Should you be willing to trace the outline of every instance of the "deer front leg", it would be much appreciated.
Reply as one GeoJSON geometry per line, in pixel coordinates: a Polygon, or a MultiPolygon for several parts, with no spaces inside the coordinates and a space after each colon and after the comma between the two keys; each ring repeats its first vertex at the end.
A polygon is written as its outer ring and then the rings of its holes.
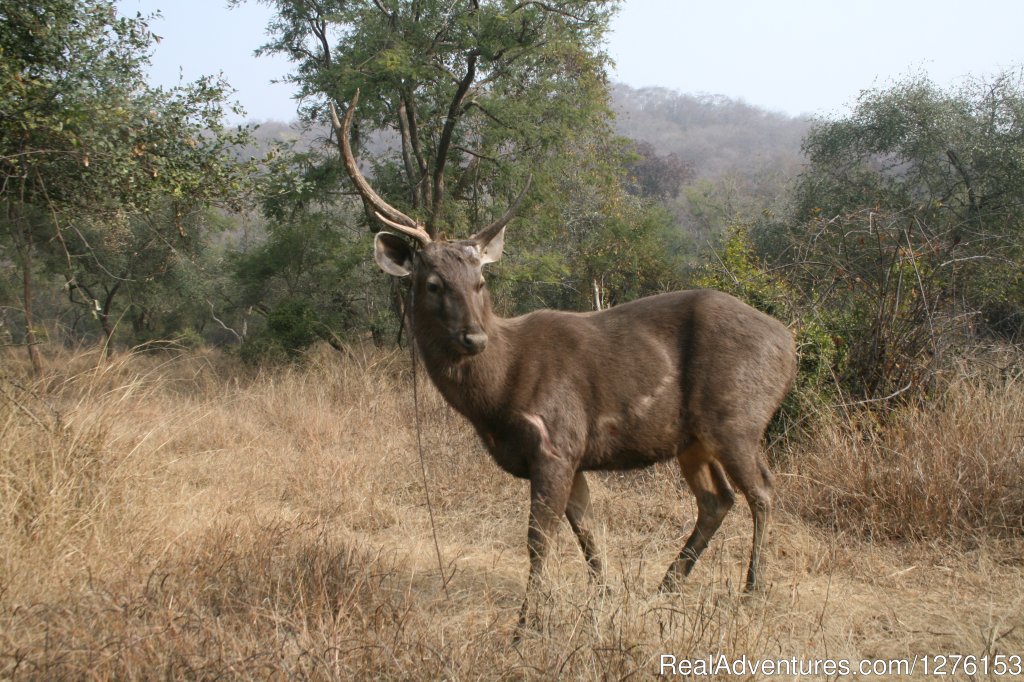
{"type": "Polygon", "coordinates": [[[538,589],[543,563],[550,539],[556,531],[561,517],[566,511],[573,480],[573,471],[571,466],[552,452],[542,448],[537,460],[530,464],[531,498],[527,546],[530,565],[525,597],[520,612],[516,637],[529,619],[531,599],[538,589]]]}

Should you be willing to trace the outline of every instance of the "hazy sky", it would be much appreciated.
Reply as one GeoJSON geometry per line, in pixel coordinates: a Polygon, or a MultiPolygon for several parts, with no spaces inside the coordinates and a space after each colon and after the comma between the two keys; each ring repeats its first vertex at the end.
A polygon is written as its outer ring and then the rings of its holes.
{"type": "MultiPolygon", "coordinates": [[[[886,84],[910,72],[926,71],[940,85],[954,84],[965,75],[987,75],[1024,64],[1024,0],[625,0],[609,38],[609,51],[617,66],[612,78],[636,87],[656,85],[684,92],[722,94],[791,115],[841,113],[863,89],[886,84]]],[[[253,50],[264,42],[269,9],[254,2],[229,11],[222,0],[119,0],[122,12],[163,13],[151,26],[163,39],[153,54],[152,82],[165,85],[175,84],[181,72],[186,80],[223,71],[252,120],[292,120],[296,108],[288,86],[269,84],[289,71],[289,63],[281,58],[253,57],[253,50]]]]}

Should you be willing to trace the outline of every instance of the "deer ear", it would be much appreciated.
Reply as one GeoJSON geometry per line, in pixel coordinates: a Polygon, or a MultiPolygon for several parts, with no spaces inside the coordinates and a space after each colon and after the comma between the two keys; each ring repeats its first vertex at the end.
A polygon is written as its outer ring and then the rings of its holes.
{"type": "Polygon", "coordinates": [[[486,243],[477,243],[479,249],[481,265],[496,262],[500,259],[502,255],[504,242],[505,228],[503,227],[486,243]]]}
{"type": "Polygon", "coordinates": [[[397,277],[403,277],[411,274],[413,263],[413,251],[410,245],[404,240],[392,234],[385,232],[377,232],[374,242],[374,257],[377,264],[384,272],[397,277]]]}

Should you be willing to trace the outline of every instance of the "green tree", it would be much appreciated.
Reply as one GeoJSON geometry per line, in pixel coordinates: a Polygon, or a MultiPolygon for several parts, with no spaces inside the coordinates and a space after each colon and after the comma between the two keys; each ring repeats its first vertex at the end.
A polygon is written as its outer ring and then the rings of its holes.
{"type": "Polygon", "coordinates": [[[344,0],[264,0],[278,11],[269,28],[272,39],[262,50],[287,54],[297,65],[292,79],[299,84],[304,114],[312,121],[324,120],[328,102],[349,103],[358,88],[363,92],[357,138],[366,139],[369,131],[386,130],[395,135],[397,150],[379,158],[374,177],[377,188],[392,204],[425,221],[431,232],[442,225],[453,232],[481,222],[492,209],[500,212],[528,172],[547,155],[557,153],[569,128],[607,126],[606,56],[600,44],[614,4],[610,1],[566,0],[551,3],[467,0],[454,3],[437,0],[344,0]]]}
{"type": "MultiPolygon", "coordinates": [[[[501,214],[530,174],[534,179],[502,264],[495,268],[495,287],[507,313],[544,306],[579,308],[622,301],[668,287],[674,279],[669,215],[655,208],[652,199],[631,197],[628,191],[644,185],[633,146],[612,135],[602,39],[615,3],[573,0],[548,3],[489,1],[320,2],[277,0],[267,3],[278,9],[266,50],[286,53],[298,64],[293,79],[300,85],[307,119],[323,120],[329,102],[346,103],[357,89],[362,92],[353,139],[367,161],[373,147],[373,184],[387,202],[424,222],[429,230],[459,236],[501,214]]],[[[647,172],[654,194],[672,194],[670,175],[684,173],[682,164],[647,172]]]]}
{"type": "Polygon", "coordinates": [[[635,159],[630,142],[606,136],[599,129],[572,130],[561,153],[546,160],[536,171],[548,181],[536,184],[532,190],[533,212],[515,225],[515,237],[506,247],[507,256],[495,266],[497,290],[509,294],[499,298],[514,302],[503,312],[520,313],[542,306],[569,309],[601,308],[677,287],[682,236],[666,212],[648,199],[631,194],[629,164],[635,159]]]}
{"type": "Polygon", "coordinates": [[[817,123],[804,142],[810,164],[797,189],[797,222],[801,224],[874,210],[887,214],[914,215],[918,234],[938,256],[933,263],[947,285],[945,296],[949,304],[959,300],[965,307],[961,312],[982,311],[990,330],[1011,335],[1024,331],[1024,104],[1024,72],[1015,69],[988,80],[974,79],[955,89],[943,90],[924,77],[912,77],[889,88],[863,92],[850,117],[817,123]]]}
{"type": "Polygon", "coordinates": [[[321,339],[340,349],[342,340],[366,329],[377,330],[380,322],[378,313],[389,298],[379,279],[373,278],[366,255],[371,249],[371,235],[359,226],[351,206],[338,201],[331,188],[337,189],[339,179],[336,174],[324,175],[318,172],[325,167],[337,170],[337,166],[306,165],[305,170],[291,166],[308,164],[317,154],[283,155],[265,189],[267,195],[264,205],[267,235],[260,244],[233,255],[231,261],[239,292],[236,305],[259,311],[263,323],[250,331],[242,351],[247,359],[262,360],[283,356],[294,358],[315,340],[321,339]],[[285,188],[296,179],[300,184],[285,188]]]}
{"type": "MultiPolygon", "coordinates": [[[[608,60],[600,43],[615,3],[571,0],[548,3],[464,0],[452,4],[431,0],[373,1],[267,0],[277,10],[264,51],[285,53],[297,66],[292,78],[300,87],[303,117],[310,125],[326,119],[329,105],[346,106],[357,90],[362,92],[353,137],[362,161],[371,163],[374,188],[391,204],[426,224],[428,230],[456,238],[498,216],[531,174],[534,180],[502,262],[494,271],[493,289],[510,295],[496,297],[507,314],[541,306],[580,308],[613,303],[664,288],[674,278],[667,216],[648,199],[630,196],[636,154],[612,133],[605,68],[608,60]]],[[[379,304],[388,290],[366,281],[367,244],[354,240],[343,222],[331,231],[319,214],[330,210],[351,224],[354,216],[335,205],[341,168],[336,150],[331,156],[294,158],[294,187],[275,189],[267,203],[268,244],[238,261],[243,268],[257,267],[264,274],[261,297],[268,312],[282,300],[286,271],[300,272],[303,285],[293,289],[329,326],[338,320],[316,288],[355,286],[368,300],[358,324],[369,324],[376,338],[398,318],[382,314],[379,304]],[[292,268],[290,254],[311,252],[352,268],[346,276],[336,269],[328,286],[314,285],[317,267],[292,268]]],[[[378,229],[369,209],[365,213],[372,230],[378,229]]]]}
{"type": "Polygon", "coordinates": [[[224,129],[223,110],[228,92],[226,83],[210,78],[169,90],[149,88],[143,75],[154,38],[144,17],[118,17],[115,4],[108,0],[0,0],[0,56],[0,161],[3,238],[0,248],[19,268],[25,340],[36,371],[41,371],[36,322],[33,314],[34,280],[43,264],[62,272],[73,295],[87,295],[105,318],[108,337],[110,307],[126,282],[141,281],[151,273],[128,272],[117,260],[137,265],[146,261],[136,248],[187,239],[185,217],[196,207],[215,200],[227,200],[240,191],[247,172],[236,162],[231,149],[247,138],[247,131],[224,129]],[[132,232],[148,225],[134,217],[169,204],[171,220],[160,225],[161,238],[147,240],[132,232]]]}

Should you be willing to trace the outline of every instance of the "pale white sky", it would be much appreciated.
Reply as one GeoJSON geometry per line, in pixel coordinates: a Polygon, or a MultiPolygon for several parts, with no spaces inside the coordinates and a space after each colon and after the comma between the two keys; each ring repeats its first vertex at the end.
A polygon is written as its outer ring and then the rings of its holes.
{"type": "MultiPolygon", "coordinates": [[[[633,86],[662,86],[683,92],[722,94],[786,114],[841,114],[863,89],[885,85],[911,72],[925,71],[940,85],[952,85],[968,74],[986,76],[1024,63],[1024,0],[678,0],[625,0],[609,39],[609,52],[618,65],[612,78],[633,86]]],[[[289,86],[269,84],[289,71],[289,63],[281,58],[253,57],[253,51],[263,42],[270,9],[253,1],[230,11],[222,0],[118,0],[123,13],[160,11],[164,17],[153,22],[153,30],[164,38],[153,54],[152,82],[172,86],[182,73],[186,80],[223,71],[252,120],[293,120],[296,106],[289,86]]]]}

